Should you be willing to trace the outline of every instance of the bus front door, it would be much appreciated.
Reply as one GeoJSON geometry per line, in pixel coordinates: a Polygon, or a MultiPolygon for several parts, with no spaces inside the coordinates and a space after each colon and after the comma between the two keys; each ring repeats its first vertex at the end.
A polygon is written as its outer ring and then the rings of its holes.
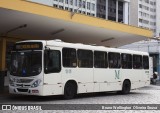
{"type": "Polygon", "coordinates": [[[61,74],[61,51],[60,53],[61,49],[59,48],[54,48],[56,47],[51,48],[51,46],[49,50],[45,50],[44,55],[44,74],[45,72],[44,77],[44,88],[43,86],[44,90],[43,88],[45,94],[48,95],[53,95],[62,94],[62,89],[61,74]]]}

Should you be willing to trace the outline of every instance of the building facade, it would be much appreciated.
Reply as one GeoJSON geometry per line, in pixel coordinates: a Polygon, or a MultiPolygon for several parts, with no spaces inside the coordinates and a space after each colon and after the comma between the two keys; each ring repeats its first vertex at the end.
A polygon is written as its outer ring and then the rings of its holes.
{"type": "Polygon", "coordinates": [[[160,10],[160,0],[131,0],[131,4],[130,9],[131,7],[130,14],[131,14],[130,19],[130,24],[136,26],[143,28],[152,30],[154,33],[154,37],[159,37],[160,35],[160,14],[159,16],[160,10]]]}
{"type": "Polygon", "coordinates": [[[153,57],[153,71],[157,71],[159,74],[160,76],[160,42],[157,38],[159,39],[160,35],[160,0],[131,0],[130,11],[130,24],[136,26],[143,28],[148,29],[154,32],[153,37],[156,38],[156,40],[152,40],[142,41],[131,44],[121,47],[122,48],[126,48],[128,49],[142,51],[149,52],[150,56],[153,57]]]}
{"type": "Polygon", "coordinates": [[[114,21],[123,23],[128,24],[129,24],[129,6],[130,0],[97,0],[97,17],[103,18],[105,19],[114,21]]]}
{"type": "Polygon", "coordinates": [[[28,0],[30,1],[46,5],[51,6],[65,10],[71,11],[72,12],[84,14],[92,16],[96,16],[96,8],[97,10],[96,5],[96,1],[98,0],[28,0]]]}
{"type": "Polygon", "coordinates": [[[46,5],[51,6],[65,10],[72,11],[70,12],[80,13],[84,14],[101,18],[108,20],[110,20],[127,24],[129,24],[129,6],[130,0],[28,0],[30,1],[46,5]]]}

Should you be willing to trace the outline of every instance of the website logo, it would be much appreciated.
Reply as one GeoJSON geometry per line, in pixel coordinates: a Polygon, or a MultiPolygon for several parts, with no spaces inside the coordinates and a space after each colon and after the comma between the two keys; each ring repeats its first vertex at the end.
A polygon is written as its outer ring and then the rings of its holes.
{"type": "Polygon", "coordinates": [[[2,110],[11,110],[11,105],[2,105],[2,110]]]}

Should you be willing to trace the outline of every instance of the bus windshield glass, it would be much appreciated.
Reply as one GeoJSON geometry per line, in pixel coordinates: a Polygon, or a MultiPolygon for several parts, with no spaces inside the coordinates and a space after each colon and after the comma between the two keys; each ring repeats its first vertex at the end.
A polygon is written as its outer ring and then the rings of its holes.
{"type": "Polygon", "coordinates": [[[41,73],[42,69],[42,52],[40,51],[20,51],[18,52],[12,52],[11,59],[11,63],[10,74],[14,76],[26,77],[31,76],[35,76],[41,73]]]}

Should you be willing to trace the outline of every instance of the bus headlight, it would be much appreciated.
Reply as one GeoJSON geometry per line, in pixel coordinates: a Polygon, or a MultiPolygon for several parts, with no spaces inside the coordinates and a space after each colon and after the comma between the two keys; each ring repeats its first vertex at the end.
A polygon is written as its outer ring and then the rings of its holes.
{"type": "Polygon", "coordinates": [[[39,79],[35,81],[31,86],[32,87],[38,87],[41,82],[41,80],[39,79]]]}

